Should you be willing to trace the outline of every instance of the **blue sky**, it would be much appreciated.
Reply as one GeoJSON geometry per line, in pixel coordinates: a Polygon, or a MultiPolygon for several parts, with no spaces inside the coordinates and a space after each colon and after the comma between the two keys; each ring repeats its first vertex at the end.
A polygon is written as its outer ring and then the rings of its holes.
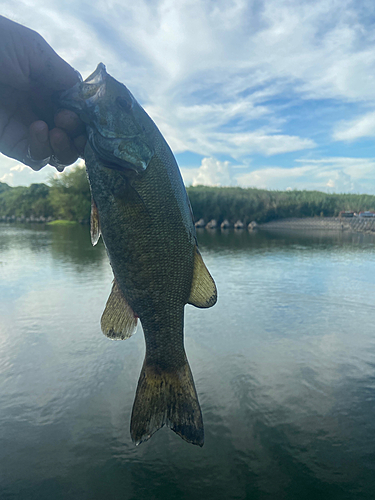
{"type": "MultiPolygon", "coordinates": [[[[54,49],[86,78],[95,69],[98,62],[106,64],[108,72],[127,86],[158,125],[175,154],[186,184],[227,185],[276,189],[317,189],[329,192],[375,192],[375,5],[374,1],[318,0],[137,0],[77,1],[43,0],[2,0],[1,14],[40,32],[54,49]]],[[[15,185],[44,182],[56,171],[48,166],[39,173],[1,155],[0,160],[0,180],[15,185]]]]}

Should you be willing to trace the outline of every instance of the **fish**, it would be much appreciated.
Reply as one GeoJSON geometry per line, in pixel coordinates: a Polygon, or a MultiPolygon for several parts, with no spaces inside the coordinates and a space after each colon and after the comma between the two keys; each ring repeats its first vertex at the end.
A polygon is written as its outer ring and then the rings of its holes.
{"type": "Polygon", "coordinates": [[[204,446],[204,430],[202,414],[192,374],[184,347],[184,311],[186,303],[201,308],[211,308],[217,301],[216,285],[203,260],[198,247],[192,210],[176,160],[169,146],[154,122],[125,86],[107,73],[104,64],[100,63],[91,76],[59,95],[59,106],[75,111],[86,125],[87,140],[84,157],[92,197],[91,218],[91,239],[94,246],[102,236],[114,277],[113,286],[101,318],[101,329],[106,336],[114,340],[125,340],[133,334],[139,318],[142,325],[146,345],[145,356],[135,395],[130,424],[131,438],[136,445],[146,441],[160,428],[167,426],[184,440],[195,445],[204,446]]]}

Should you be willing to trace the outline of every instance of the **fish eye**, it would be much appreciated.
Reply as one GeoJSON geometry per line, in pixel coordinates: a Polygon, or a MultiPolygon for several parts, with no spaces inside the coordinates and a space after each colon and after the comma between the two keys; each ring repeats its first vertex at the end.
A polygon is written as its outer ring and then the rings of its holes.
{"type": "Polygon", "coordinates": [[[120,96],[119,95],[116,99],[116,102],[117,104],[123,111],[128,112],[131,110],[132,106],[132,102],[120,96]]]}

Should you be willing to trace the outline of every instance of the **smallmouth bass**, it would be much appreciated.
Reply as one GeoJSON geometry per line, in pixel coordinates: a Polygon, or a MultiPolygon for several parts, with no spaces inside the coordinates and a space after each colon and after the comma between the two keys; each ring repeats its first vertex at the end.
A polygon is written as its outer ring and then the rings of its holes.
{"type": "Polygon", "coordinates": [[[146,354],[139,380],[131,417],[131,436],[136,445],[150,438],[154,432],[166,425],[188,442],[202,446],[204,441],[203,420],[193,379],[185,352],[183,339],[184,307],[187,303],[203,308],[212,307],[217,301],[216,286],[199,253],[190,203],[176,162],[172,152],[157,127],[126,87],[108,74],[103,64],[99,64],[94,73],[71,89],[62,93],[59,99],[60,106],[75,111],[85,123],[88,138],[84,156],[92,197],[91,224],[91,238],[94,246],[102,235],[114,276],[113,287],[101,319],[102,332],[111,339],[127,339],[134,333],[138,317],[143,327],[146,346],[146,354]]]}

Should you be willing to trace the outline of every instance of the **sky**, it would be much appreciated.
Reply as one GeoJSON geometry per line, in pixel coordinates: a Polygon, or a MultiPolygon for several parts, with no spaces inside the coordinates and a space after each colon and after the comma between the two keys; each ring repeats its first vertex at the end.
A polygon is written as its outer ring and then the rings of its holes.
{"type": "MultiPolygon", "coordinates": [[[[375,2],[371,0],[108,0],[64,0],[0,0],[1,14],[39,32],[57,52],[86,78],[102,61],[110,74],[126,85],[156,123],[174,152],[186,185],[240,186],[273,189],[304,189],[330,192],[375,193],[375,2]]],[[[47,181],[56,172],[51,166],[37,172],[0,154],[0,180],[14,186],[47,181]]]]}

